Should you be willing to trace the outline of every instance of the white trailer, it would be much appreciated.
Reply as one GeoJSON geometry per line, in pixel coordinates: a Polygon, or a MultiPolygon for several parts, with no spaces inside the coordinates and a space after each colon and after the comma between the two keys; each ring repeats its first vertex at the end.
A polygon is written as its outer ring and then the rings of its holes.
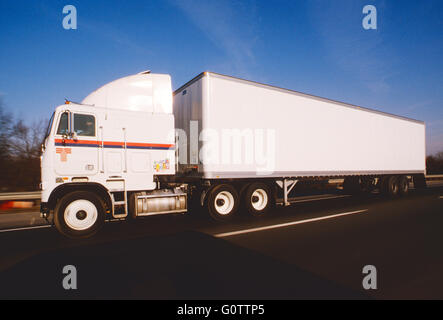
{"type": "Polygon", "coordinates": [[[188,144],[189,165],[179,166],[179,172],[184,171],[195,163],[199,163],[198,172],[203,178],[249,178],[257,176],[286,177],[333,176],[387,174],[423,174],[425,170],[425,127],[423,122],[292,91],[213,73],[205,72],[174,92],[174,111],[176,127],[185,130],[187,137],[191,136],[191,124],[195,122],[194,128],[199,130],[200,139],[198,149],[205,149],[205,144],[218,144],[214,140],[218,139],[219,154],[209,159],[197,162],[196,155],[198,151],[196,144],[188,144]],[[246,162],[246,154],[242,155],[241,163],[235,163],[233,152],[239,151],[244,153],[250,142],[255,147],[263,142],[262,152],[269,162],[264,164],[255,156],[258,150],[253,150],[253,161],[246,162]],[[231,152],[231,159],[223,158],[222,151],[231,152]]]}
{"type": "Polygon", "coordinates": [[[219,221],[233,218],[242,203],[252,216],[264,215],[273,204],[290,205],[294,187],[299,181],[337,177],[344,178],[344,191],[354,193],[369,192],[375,189],[392,196],[407,194],[411,177],[418,188],[424,186],[425,160],[425,126],[423,122],[254,82],[209,72],[204,72],[172,93],[169,76],[145,72],[109,83],[91,94],[80,104],[70,103],[57,107],[47,133],[42,160],[42,214],[46,217],[53,213],[56,226],[64,234],[75,237],[93,235],[108,215],[120,219],[158,214],[187,212],[190,195],[207,208],[211,216],[219,221]]]}

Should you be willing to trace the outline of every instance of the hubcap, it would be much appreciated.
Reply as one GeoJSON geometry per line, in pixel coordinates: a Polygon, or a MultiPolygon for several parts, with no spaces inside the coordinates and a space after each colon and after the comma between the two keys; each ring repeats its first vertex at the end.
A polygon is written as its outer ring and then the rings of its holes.
{"type": "Polygon", "coordinates": [[[88,200],[80,199],[82,200],[76,200],[70,203],[66,208],[64,212],[64,219],[69,228],[79,231],[86,230],[90,228],[94,225],[97,220],[98,216],[97,208],[93,203],[88,200]]]}
{"type": "Polygon", "coordinates": [[[251,197],[251,203],[253,208],[258,211],[265,209],[268,203],[268,196],[265,190],[261,189],[256,189],[253,193],[251,197]]]}
{"type": "Polygon", "coordinates": [[[87,213],[83,210],[81,210],[77,212],[76,215],[77,219],[79,220],[83,220],[87,217],[87,213]]]}
{"type": "Polygon", "coordinates": [[[217,212],[221,215],[227,215],[231,213],[234,207],[234,197],[230,192],[226,191],[221,191],[223,192],[218,193],[216,197],[215,198],[215,208],[217,212]]]}

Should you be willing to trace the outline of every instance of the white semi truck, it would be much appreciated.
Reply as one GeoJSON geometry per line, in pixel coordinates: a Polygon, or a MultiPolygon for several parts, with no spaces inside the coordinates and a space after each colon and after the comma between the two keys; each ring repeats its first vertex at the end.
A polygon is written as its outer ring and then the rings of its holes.
{"type": "Polygon", "coordinates": [[[187,212],[191,197],[206,208],[213,219],[224,221],[233,218],[241,206],[254,217],[264,215],[272,205],[290,205],[295,185],[300,181],[334,178],[344,178],[344,192],[356,193],[369,192],[377,189],[383,194],[394,196],[407,194],[410,180],[418,187],[425,187],[425,126],[423,122],[267,85],[205,71],[172,93],[170,75],[153,74],[147,71],[111,82],[93,92],[80,103],[68,102],[57,107],[50,121],[43,146],[41,214],[46,218],[53,214],[55,225],[60,232],[69,237],[88,237],[96,233],[107,219],[133,219],[151,215],[187,212]]]}

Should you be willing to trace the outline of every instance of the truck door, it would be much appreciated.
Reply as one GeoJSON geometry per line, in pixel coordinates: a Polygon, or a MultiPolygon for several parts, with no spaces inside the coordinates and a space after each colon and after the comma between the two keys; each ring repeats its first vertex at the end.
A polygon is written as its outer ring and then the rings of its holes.
{"type": "Polygon", "coordinates": [[[99,145],[97,137],[97,121],[95,115],[90,113],[74,113],[67,111],[60,114],[58,126],[55,138],[55,145],[54,166],[57,175],[66,176],[89,176],[97,174],[98,170],[98,154],[99,145]]]}

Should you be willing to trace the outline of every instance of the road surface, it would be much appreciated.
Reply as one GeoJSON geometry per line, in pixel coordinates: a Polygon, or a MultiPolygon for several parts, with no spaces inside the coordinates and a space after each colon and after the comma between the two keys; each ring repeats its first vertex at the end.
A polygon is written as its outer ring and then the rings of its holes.
{"type": "Polygon", "coordinates": [[[188,216],[160,216],[144,218],[137,222],[109,222],[96,238],[79,241],[66,239],[59,235],[53,227],[43,225],[37,229],[1,230],[0,235],[0,298],[124,298],[227,299],[369,298],[384,299],[443,299],[443,187],[436,185],[426,190],[413,190],[407,198],[389,199],[374,195],[362,197],[342,197],[324,200],[300,202],[288,208],[275,208],[267,218],[255,220],[242,216],[232,223],[219,225],[201,217],[201,212],[194,212],[188,216]],[[62,268],[67,265],[75,265],[78,275],[78,290],[64,290],[62,286],[63,277],[62,268]],[[364,275],[361,270],[367,265],[374,265],[377,271],[377,290],[364,290],[362,286],[364,275]]]}

